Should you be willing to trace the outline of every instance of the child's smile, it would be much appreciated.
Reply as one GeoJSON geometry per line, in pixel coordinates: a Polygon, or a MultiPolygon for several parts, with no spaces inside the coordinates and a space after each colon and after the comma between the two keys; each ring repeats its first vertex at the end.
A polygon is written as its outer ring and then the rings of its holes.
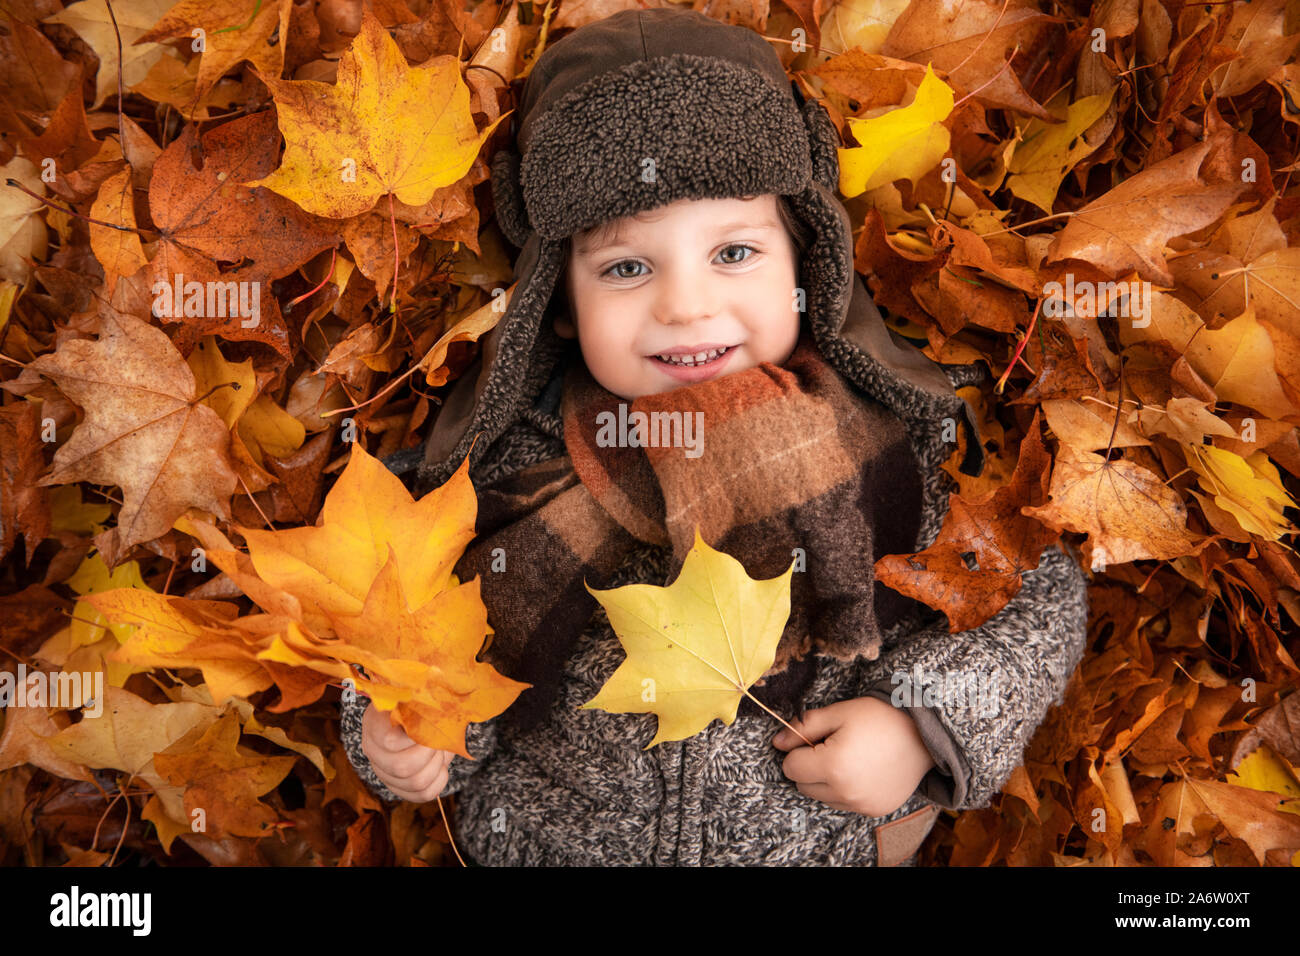
{"type": "Polygon", "coordinates": [[[557,334],[578,338],[584,360],[596,381],[622,398],[633,399],[744,370],[765,362],[783,364],[799,340],[800,313],[796,307],[797,265],[794,242],[781,222],[775,194],[747,199],[681,200],[573,237],[566,278],[571,314],[556,321],[557,334]]]}
{"type": "Polygon", "coordinates": [[[706,380],[720,373],[727,361],[735,352],[735,346],[706,343],[667,351],[653,356],[652,360],[660,364],[664,372],[682,382],[687,384],[706,380]]]}

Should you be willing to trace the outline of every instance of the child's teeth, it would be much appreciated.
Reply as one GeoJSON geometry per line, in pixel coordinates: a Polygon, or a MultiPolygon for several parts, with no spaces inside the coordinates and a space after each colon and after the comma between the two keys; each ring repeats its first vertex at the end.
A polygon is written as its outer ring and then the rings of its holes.
{"type": "Polygon", "coordinates": [[[671,356],[664,354],[657,356],[663,361],[673,364],[685,366],[693,366],[711,361],[727,350],[723,348],[697,353],[692,356],[671,356]]]}

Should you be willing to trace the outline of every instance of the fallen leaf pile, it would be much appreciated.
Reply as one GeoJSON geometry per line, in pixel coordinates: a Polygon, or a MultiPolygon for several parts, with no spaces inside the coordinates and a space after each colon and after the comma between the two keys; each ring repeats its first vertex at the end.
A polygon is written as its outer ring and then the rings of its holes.
{"type": "MultiPolygon", "coordinates": [[[[512,251],[494,221],[487,170],[536,56],[572,28],[651,1],[262,0],[3,0],[0,28],[0,672],[103,672],[103,688],[71,687],[58,705],[7,706],[0,717],[0,864],[456,865],[438,804],[381,806],[352,771],[338,737],[338,695],[365,692],[417,738],[463,753],[465,724],[504,711],[522,688],[474,660],[489,630],[475,584],[450,573],[473,528],[475,499],[465,474],[416,502],[379,460],[417,447],[512,294],[512,251]]],[[[1300,862],[1299,565],[1292,550],[1300,472],[1300,6],[1280,0],[1203,4],[1158,0],[1039,4],[1018,0],[760,0],[681,4],[767,35],[802,95],[823,103],[841,136],[839,191],[853,222],[855,262],[892,327],[942,363],[988,365],[992,382],[960,389],[976,411],[988,464],[977,479],[958,472],[965,439],[954,429],[951,513],[930,549],[879,561],[881,581],[946,613],[953,633],[981,625],[1012,600],[1045,548],[1061,541],[1091,576],[1088,648],[1076,675],[991,808],[942,815],[920,862],[959,865],[1293,865],[1300,862]]],[[[719,679],[719,701],[688,718],[661,715],[661,736],[727,717],[754,676],[747,670],[719,679]]],[[[643,708],[644,647],[594,706],[643,708]]]]}

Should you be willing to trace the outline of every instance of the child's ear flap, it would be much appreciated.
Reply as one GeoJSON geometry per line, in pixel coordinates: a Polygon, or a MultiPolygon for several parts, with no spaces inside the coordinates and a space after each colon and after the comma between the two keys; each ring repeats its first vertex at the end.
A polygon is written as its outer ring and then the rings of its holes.
{"type": "Polygon", "coordinates": [[[491,188],[498,226],[507,239],[515,246],[522,249],[533,230],[523,202],[520,181],[520,158],[511,147],[505,147],[495,153],[491,162],[491,188]]]}
{"type": "Polygon", "coordinates": [[[838,187],[839,169],[837,149],[841,147],[840,137],[825,108],[817,100],[808,100],[801,105],[801,112],[809,137],[813,177],[834,195],[838,187]]]}

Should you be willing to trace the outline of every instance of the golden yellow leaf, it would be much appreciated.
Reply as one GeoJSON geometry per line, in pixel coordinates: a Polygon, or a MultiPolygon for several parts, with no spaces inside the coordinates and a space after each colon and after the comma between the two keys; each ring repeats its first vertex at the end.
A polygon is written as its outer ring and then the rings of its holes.
{"type": "Polygon", "coordinates": [[[341,59],[335,86],[315,81],[285,81],[258,73],[273,94],[286,147],[281,166],[267,177],[245,184],[266,186],[316,215],[342,219],[366,213],[384,193],[414,207],[428,202],[438,188],[455,183],[469,171],[482,144],[503,116],[478,133],[471,118],[469,91],[461,76],[459,60],[453,55],[436,56],[420,67],[410,68],[395,42],[368,10],[363,14],[361,31],[341,59]]]}
{"type": "MultiPolygon", "coordinates": [[[[129,561],[119,565],[110,573],[101,556],[96,551],[84,558],[77,570],[66,582],[73,591],[82,596],[122,588],[132,588],[152,592],[141,576],[138,561],[129,561]]],[[[95,643],[105,637],[105,626],[119,642],[125,641],[133,630],[131,626],[121,623],[110,624],[102,613],[86,600],[79,600],[74,607],[70,629],[69,651],[95,643]]]]}
{"type": "Polygon", "coordinates": [[[228,362],[219,349],[216,337],[209,335],[199,341],[186,360],[195,377],[195,390],[203,403],[217,412],[228,428],[232,428],[244,414],[256,397],[256,379],[252,359],[236,363],[228,362]]]}
{"type": "Polygon", "coordinates": [[[1084,97],[1070,104],[1062,123],[1050,124],[1038,119],[1031,119],[1007,166],[1010,175],[1006,184],[1013,194],[1032,203],[1050,215],[1060,185],[1065,176],[1078,162],[1096,149],[1101,143],[1089,144],[1083,137],[1083,133],[1106,113],[1114,93],[1113,87],[1106,93],[1084,97]]]}
{"type": "Polygon", "coordinates": [[[939,163],[949,148],[950,133],[942,124],[954,107],[953,91],[928,68],[911,104],[870,119],[850,118],[848,122],[855,138],[862,146],[837,149],[840,165],[840,191],[848,198],[899,179],[908,179],[913,183],[939,163]]]}
{"type": "Polygon", "coordinates": [[[478,505],[465,462],[447,483],[415,502],[399,478],[355,443],[346,467],[324,502],[320,525],[271,532],[241,527],[256,574],[267,584],[292,594],[302,602],[303,620],[311,630],[326,634],[330,629],[329,614],[360,614],[371,586],[388,559],[388,544],[396,554],[402,589],[411,607],[422,607],[447,585],[454,565],[473,535],[478,505]]]}
{"type": "Polygon", "coordinates": [[[487,613],[479,594],[479,579],[441,590],[423,605],[409,604],[402,588],[401,575],[390,544],[389,558],[374,582],[360,615],[340,615],[334,618],[335,630],[352,646],[335,648],[335,656],[360,662],[372,677],[384,677],[384,683],[357,679],[355,686],[382,710],[393,710],[393,720],[415,741],[429,747],[451,751],[472,760],[465,743],[466,724],[492,719],[509,707],[528,684],[503,676],[488,663],[475,660],[488,632],[487,613]],[[353,649],[365,647],[364,657],[353,649]]]}
{"type": "Polygon", "coordinates": [[[265,395],[259,395],[237,425],[237,433],[252,457],[260,465],[264,465],[264,454],[280,458],[287,457],[300,448],[305,440],[306,432],[304,425],[265,395]]]}
{"type": "Polygon", "coordinates": [[[1228,783],[1259,791],[1272,792],[1289,798],[1278,807],[1283,811],[1300,815],[1300,780],[1295,769],[1264,742],[1240,762],[1235,772],[1228,773],[1226,779],[1228,783]]]}
{"type": "Polygon", "coordinates": [[[832,5],[821,24],[822,45],[832,50],[848,51],[855,47],[869,53],[879,53],[891,28],[898,17],[909,5],[910,0],[841,0],[832,5]]]}
{"type": "Polygon", "coordinates": [[[109,685],[105,687],[103,714],[99,718],[85,719],[63,730],[50,741],[50,748],[66,759],[93,768],[110,768],[119,770],[145,781],[157,791],[171,789],[154,768],[154,755],[181,741],[198,736],[220,717],[222,708],[194,702],[154,704],[126,690],[109,685]]]}
{"type": "Polygon", "coordinates": [[[1219,398],[1248,406],[1271,418],[1281,419],[1299,412],[1280,386],[1275,363],[1277,351],[1268,330],[1257,321],[1254,307],[1247,307],[1245,311],[1217,329],[1205,329],[1189,342],[1186,351],[1187,360],[1202,378],[1214,388],[1219,398]]]}
{"type": "Polygon", "coordinates": [[[82,500],[80,485],[64,485],[56,487],[53,491],[51,501],[51,529],[56,532],[70,532],[88,536],[96,534],[103,530],[104,523],[111,514],[111,506],[107,503],[86,502],[82,500]]]}
{"type": "Polygon", "coordinates": [[[271,686],[273,681],[254,656],[255,648],[209,631],[210,622],[202,619],[201,611],[215,612],[223,606],[235,611],[232,605],[178,598],[130,588],[117,589],[87,596],[86,600],[115,623],[136,625],[136,629],[118,650],[109,655],[106,660],[130,665],[136,673],[159,667],[193,667],[201,669],[215,701],[224,701],[229,695],[244,697],[271,686]]]}
{"type": "Polygon", "coordinates": [[[750,578],[739,561],[706,545],[696,528],[695,541],[676,580],[667,587],[637,584],[602,591],[588,588],[606,610],[610,622],[628,656],[594,698],[581,706],[617,713],[657,713],[658,731],[645,750],[664,740],[681,740],[698,733],[717,717],[730,726],[749,687],[771,667],[790,611],[790,581],[794,562],[784,574],[764,581],[750,578]]]}
{"type": "Polygon", "coordinates": [[[518,283],[511,285],[502,296],[493,299],[452,325],[434,344],[419,363],[419,367],[425,370],[428,385],[435,387],[446,384],[448,376],[446,361],[448,349],[453,343],[463,341],[477,341],[480,337],[493,329],[504,315],[518,283]]]}
{"type": "Polygon", "coordinates": [[[1190,468],[1200,476],[1200,486],[1213,496],[1216,505],[1233,516],[1246,532],[1273,540],[1296,530],[1283,514],[1283,507],[1298,507],[1296,503],[1284,489],[1277,469],[1261,450],[1246,459],[1235,453],[1209,445],[1181,444],[1184,454],[1190,468]]]}

